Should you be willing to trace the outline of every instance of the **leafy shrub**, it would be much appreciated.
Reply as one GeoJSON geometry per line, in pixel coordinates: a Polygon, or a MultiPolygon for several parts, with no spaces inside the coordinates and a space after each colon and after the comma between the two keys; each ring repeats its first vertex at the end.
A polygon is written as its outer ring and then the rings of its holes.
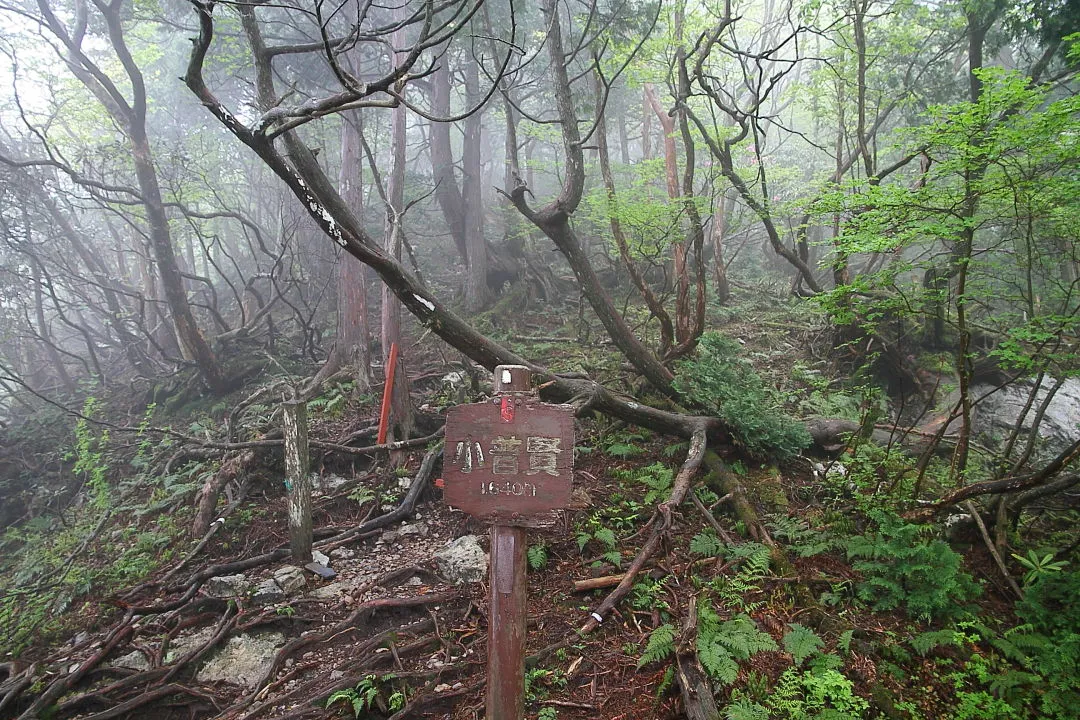
{"type": "Polygon", "coordinates": [[[836,669],[822,665],[801,672],[791,667],[782,674],[773,695],[769,698],[770,717],[797,720],[835,720],[863,717],[869,708],[869,702],[854,694],[852,682],[836,669]]]}
{"type": "Polygon", "coordinates": [[[941,540],[929,537],[926,527],[905,522],[890,512],[877,510],[869,514],[877,521],[878,531],[851,537],[846,542],[848,559],[859,559],[854,565],[866,578],[857,588],[858,597],[872,603],[873,610],[887,610],[902,606],[910,617],[928,621],[954,616],[960,604],[977,596],[981,590],[962,566],[962,557],[941,540]]]}
{"type": "Polygon", "coordinates": [[[1080,572],[1074,571],[1043,575],[1028,587],[1024,597],[1016,606],[1016,612],[1023,622],[1031,624],[1036,631],[1049,635],[1077,630],[1080,626],[1080,603],[1076,602],[1080,594],[1080,572]]]}
{"type": "Polygon", "coordinates": [[[679,364],[674,386],[690,403],[711,409],[731,430],[736,442],[755,455],[772,457],[781,460],[794,456],[810,445],[810,437],[804,426],[776,409],[778,404],[772,392],[767,388],[748,362],[738,357],[740,346],[735,342],[717,333],[707,333],[702,336],[695,356],[679,364]]]}

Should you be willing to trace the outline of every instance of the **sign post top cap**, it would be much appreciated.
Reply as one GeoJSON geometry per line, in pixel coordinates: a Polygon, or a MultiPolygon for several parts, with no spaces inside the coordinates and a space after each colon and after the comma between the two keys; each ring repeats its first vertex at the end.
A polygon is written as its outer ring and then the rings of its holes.
{"type": "Polygon", "coordinates": [[[520,365],[498,365],[494,371],[494,392],[526,392],[531,390],[531,371],[528,367],[520,365]]]}

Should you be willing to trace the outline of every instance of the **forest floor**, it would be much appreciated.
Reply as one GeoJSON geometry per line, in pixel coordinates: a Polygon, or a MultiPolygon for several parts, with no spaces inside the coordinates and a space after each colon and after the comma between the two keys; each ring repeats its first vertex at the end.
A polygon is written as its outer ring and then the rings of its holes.
{"type": "MultiPolygon", "coordinates": [[[[538,720],[680,718],[687,711],[673,669],[680,658],[697,656],[708,671],[725,718],[808,717],[1034,717],[1039,695],[1009,705],[989,680],[1008,669],[1009,657],[995,642],[1017,624],[1009,589],[977,535],[946,546],[931,531],[875,516],[902,485],[885,475],[891,457],[796,458],[779,466],[734,455],[724,457],[769,534],[756,540],[729,507],[733,501],[701,474],[695,499],[675,509],[672,527],[623,602],[590,634],[577,632],[613,585],[578,592],[574,583],[619,575],[635,555],[686,451],[686,443],[592,416],[578,420],[574,504],[554,529],[529,532],[526,716],[538,720]]],[[[312,472],[347,483],[342,491],[326,488],[315,497],[315,529],[337,577],[323,581],[308,573],[305,587],[271,602],[211,590],[211,577],[244,572],[245,589],[257,586],[290,562],[278,549],[288,545],[278,450],[253,469],[250,488],[196,558],[176,572],[195,542],[185,537],[198,470],[188,468],[187,482],[145,484],[95,519],[93,536],[62,565],[66,547],[26,530],[5,535],[3,573],[35,578],[20,600],[6,583],[3,628],[34,631],[0,666],[0,717],[18,717],[51,692],[41,716],[103,720],[108,717],[198,718],[417,717],[473,720],[483,716],[487,648],[487,582],[452,585],[441,578],[432,556],[456,538],[473,533],[487,547],[487,527],[445,506],[434,474],[420,471],[429,447],[409,452],[395,471],[383,455],[357,461],[315,453],[312,472]],[[263,641],[271,647],[247,683],[227,679],[231,655],[263,641]],[[70,586],[72,563],[82,578],[61,614],[50,603],[70,586]],[[52,585],[27,570],[27,560],[51,571],[52,585]],[[401,517],[379,528],[372,521],[393,510],[401,517]],[[407,493],[407,480],[424,484],[419,494],[407,493]]],[[[813,324],[786,321],[764,311],[763,316],[726,322],[724,332],[740,341],[759,370],[796,413],[816,405],[858,407],[857,394],[834,382],[812,352],[819,344],[813,324]]],[[[312,437],[340,438],[372,426],[377,403],[344,387],[329,387],[312,406],[312,437]]],[[[605,349],[554,341],[561,329],[532,326],[512,330],[560,369],[615,375],[605,349]]],[[[430,347],[409,356],[427,381],[416,388],[417,405],[443,409],[456,391],[440,379],[451,367],[430,347]]],[[[136,442],[97,457],[133,475],[141,454],[136,442]]],[[[188,419],[205,426],[219,408],[188,419]]],[[[190,461],[203,472],[214,470],[203,460],[190,461]]]]}

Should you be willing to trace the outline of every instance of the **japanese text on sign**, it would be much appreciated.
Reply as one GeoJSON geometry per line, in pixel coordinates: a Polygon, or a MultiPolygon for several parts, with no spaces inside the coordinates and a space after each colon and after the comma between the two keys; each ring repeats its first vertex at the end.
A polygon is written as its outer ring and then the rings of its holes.
{"type": "Polygon", "coordinates": [[[504,396],[493,402],[454,407],[448,414],[446,435],[445,498],[448,503],[471,514],[485,516],[504,513],[530,514],[566,507],[569,501],[573,459],[573,410],[566,406],[548,405],[535,400],[504,396]]]}

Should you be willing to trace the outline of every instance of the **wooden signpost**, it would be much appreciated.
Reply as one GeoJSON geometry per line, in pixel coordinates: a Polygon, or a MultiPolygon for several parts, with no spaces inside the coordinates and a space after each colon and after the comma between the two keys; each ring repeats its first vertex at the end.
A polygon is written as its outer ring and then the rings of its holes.
{"type": "Polygon", "coordinates": [[[494,398],[488,402],[454,407],[447,414],[444,455],[445,502],[473,516],[491,522],[489,585],[490,591],[486,720],[521,720],[524,713],[524,645],[526,629],[526,528],[537,524],[552,511],[568,507],[570,501],[574,447],[573,407],[541,403],[531,388],[531,371],[523,366],[499,366],[495,369],[494,398]]]}

